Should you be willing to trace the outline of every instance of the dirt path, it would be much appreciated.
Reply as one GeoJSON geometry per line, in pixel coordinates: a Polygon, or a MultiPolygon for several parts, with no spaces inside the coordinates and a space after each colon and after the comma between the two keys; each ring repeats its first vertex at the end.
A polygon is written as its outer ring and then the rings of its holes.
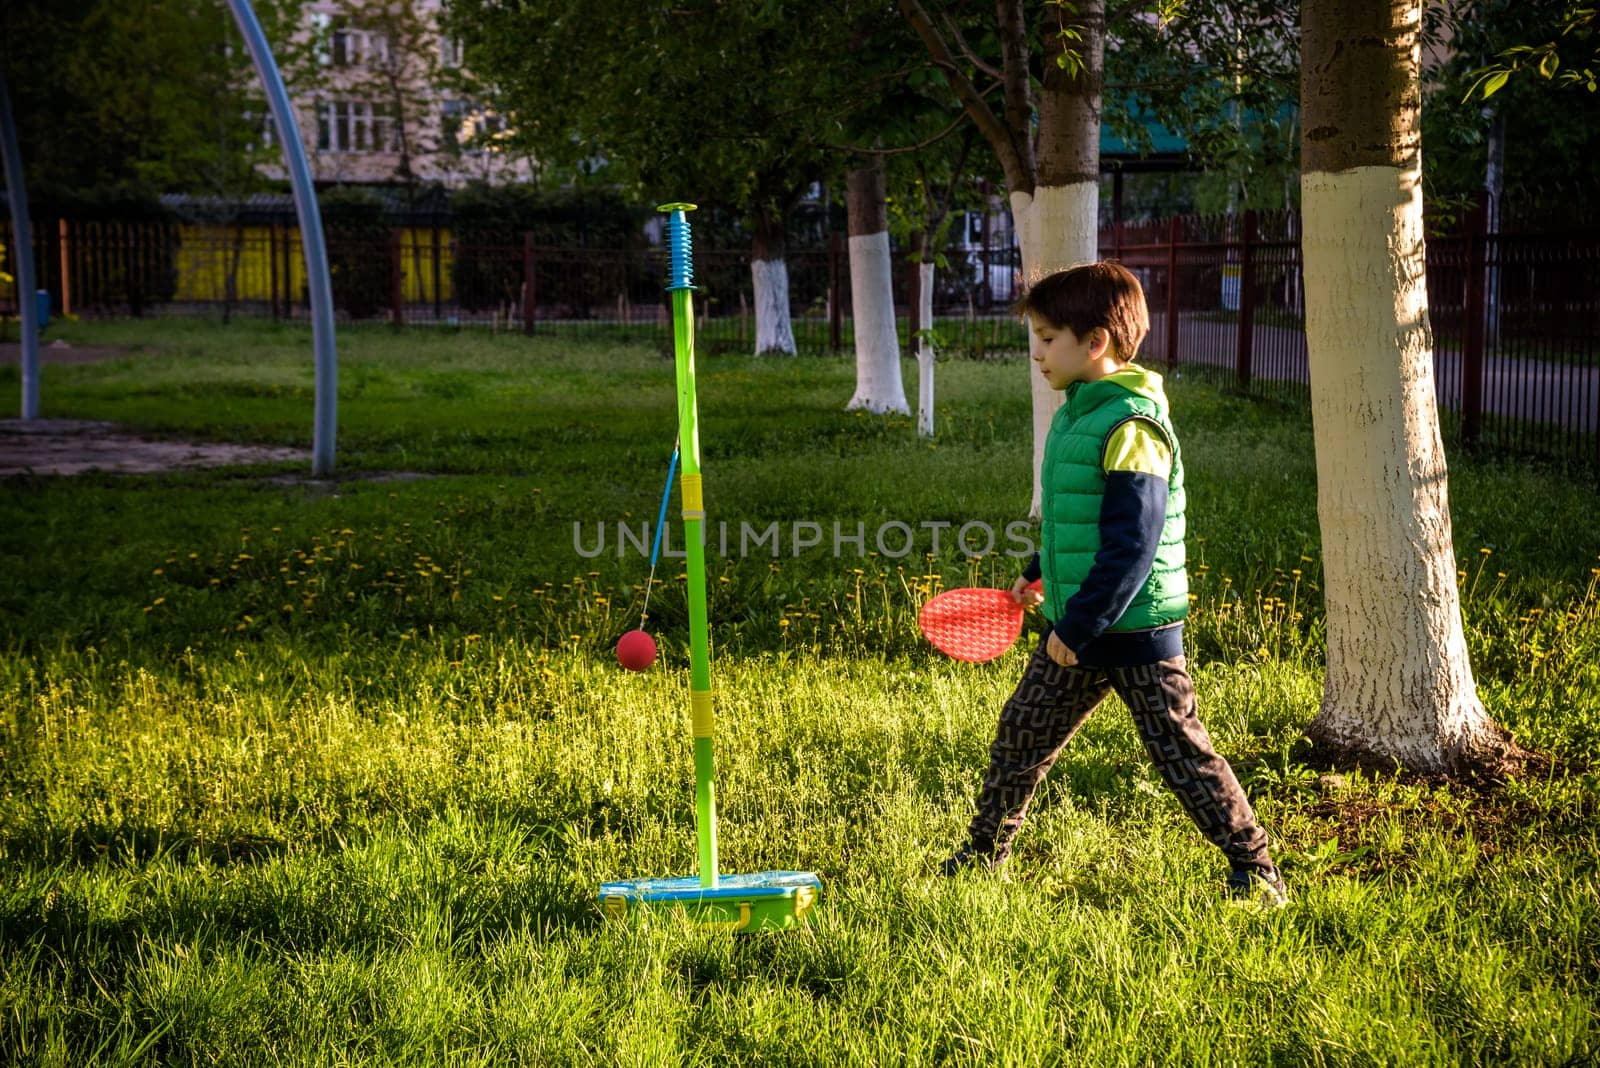
{"type": "MultiPolygon", "coordinates": [[[[59,339],[40,345],[40,359],[42,364],[86,364],[118,358],[130,354],[128,349],[115,346],[76,346],[59,339]]],[[[21,365],[21,345],[17,342],[0,342],[0,365],[21,365]]],[[[145,350],[138,355],[155,355],[145,350]]]]}
{"type": "Polygon", "coordinates": [[[22,475],[74,475],[92,471],[135,474],[224,466],[288,462],[309,463],[308,450],[226,443],[155,439],[146,437],[112,423],[77,420],[39,420],[0,419],[0,478],[22,475]]]}

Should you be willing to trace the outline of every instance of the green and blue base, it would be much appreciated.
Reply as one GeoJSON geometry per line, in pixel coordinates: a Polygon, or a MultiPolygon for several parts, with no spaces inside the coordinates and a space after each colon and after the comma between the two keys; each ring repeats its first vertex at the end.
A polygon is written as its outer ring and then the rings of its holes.
{"type": "Polygon", "coordinates": [[[753,874],[719,876],[714,887],[706,887],[695,877],[601,883],[597,900],[606,919],[624,921],[636,916],[639,910],[681,908],[696,924],[717,927],[737,933],[784,929],[802,924],[809,918],[820,895],[821,883],[815,872],[771,871],[753,874]]]}

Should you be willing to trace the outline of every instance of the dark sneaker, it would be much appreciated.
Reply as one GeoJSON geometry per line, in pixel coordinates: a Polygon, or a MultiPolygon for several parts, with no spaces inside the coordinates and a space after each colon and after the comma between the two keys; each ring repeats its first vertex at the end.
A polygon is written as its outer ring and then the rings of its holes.
{"type": "Polygon", "coordinates": [[[1002,862],[991,853],[985,852],[967,846],[960,849],[940,866],[939,874],[944,877],[952,877],[967,869],[994,871],[998,869],[1002,862]]]}
{"type": "Polygon", "coordinates": [[[1274,867],[1265,870],[1253,868],[1233,870],[1228,877],[1226,887],[1228,897],[1237,903],[1259,905],[1271,908],[1280,908],[1288,904],[1289,896],[1287,888],[1278,870],[1274,867]]]}

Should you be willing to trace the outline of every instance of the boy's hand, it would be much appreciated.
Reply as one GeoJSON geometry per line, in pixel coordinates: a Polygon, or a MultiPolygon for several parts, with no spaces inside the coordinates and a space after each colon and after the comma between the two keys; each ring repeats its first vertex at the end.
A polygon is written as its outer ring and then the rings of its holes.
{"type": "Polygon", "coordinates": [[[1044,598],[1041,590],[1036,587],[1025,578],[1020,576],[1013,584],[1010,592],[1013,600],[1020,604],[1025,608],[1032,608],[1042,603],[1044,598]]]}
{"type": "Polygon", "coordinates": [[[1053,662],[1063,667],[1073,667],[1078,663],[1076,655],[1070,647],[1066,645],[1052,629],[1049,635],[1047,643],[1047,654],[1053,662]]]}

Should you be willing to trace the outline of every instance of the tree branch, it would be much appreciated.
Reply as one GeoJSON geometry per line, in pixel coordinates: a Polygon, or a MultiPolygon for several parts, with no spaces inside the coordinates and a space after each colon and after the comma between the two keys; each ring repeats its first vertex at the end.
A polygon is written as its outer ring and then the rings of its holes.
{"type": "MultiPolygon", "coordinates": [[[[961,127],[970,117],[963,111],[956,119],[934,135],[913,144],[888,148],[876,148],[847,144],[824,143],[824,147],[834,150],[870,156],[889,157],[917,152],[941,141],[961,127]]],[[[994,91],[998,84],[982,91],[981,96],[986,96],[994,91]]]]}
{"type": "Polygon", "coordinates": [[[947,13],[941,16],[947,33],[955,42],[964,57],[977,69],[993,78],[998,82],[1003,81],[1001,72],[989,64],[982,61],[968,45],[955,22],[947,13]]]}
{"type": "Polygon", "coordinates": [[[1028,62],[1029,57],[1022,0],[1000,0],[997,7],[1002,55],[1002,81],[1005,87],[1005,103],[1006,125],[1013,136],[1029,129],[1034,105],[1028,62]]]}
{"type": "Polygon", "coordinates": [[[991,145],[1008,177],[1008,183],[1022,191],[1031,189],[1031,168],[1025,166],[1009,131],[988,105],[983,95],[961,71],[950,49],[919,0],[900,0],[901,12],[924,43],[937,66],[944,72],[947,81],[971,119],[991,145]]]}

